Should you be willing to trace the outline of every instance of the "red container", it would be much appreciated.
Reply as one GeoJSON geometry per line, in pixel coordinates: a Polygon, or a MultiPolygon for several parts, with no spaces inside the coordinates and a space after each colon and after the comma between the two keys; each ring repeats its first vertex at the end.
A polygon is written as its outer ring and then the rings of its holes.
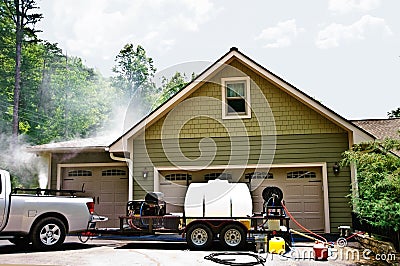
{"type": "Polygon", "coordinates": [[[326,261],[328,258],[328,246],[322,243],[317,243],[313,246],[314,254],[314,258],[315,260],[319,260],[326,261]]]}

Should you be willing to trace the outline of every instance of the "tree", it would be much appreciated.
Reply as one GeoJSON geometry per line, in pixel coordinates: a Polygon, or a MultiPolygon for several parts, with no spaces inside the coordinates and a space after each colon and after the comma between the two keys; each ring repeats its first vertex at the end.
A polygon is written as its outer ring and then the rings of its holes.
{"type": "Polygon", "coordinates": [[[20,101],[21,79],[21,67],[22,49],[22,45],[24,37],[28,32],[31,36],[35,36],[35,30],[29,27],[34,25],[43,18],[42,14],[32,13],[35,9],[39,9],[38,8],[34,0],[3,0],[4,5],[2,7],[1,12],[2,16],[7,16],[13,20],[15,27],[15,84],[13,94],[13,109],[12,132],[13,137],[15,142],[17,138],[19,131],[19,105],[20,101]]]}
{"type": "Polygon", "coordinates": [[[400,229],[400,158],[390,151],[400,150],[400,140],[387,139],[381,142],[377,141],[364,143],[356,145],[350,150],[345,152],[343,155],[342,165],[350,165],[351,162],[357,167],[358,193],[353,193],[352,198],[352,203],[358,216],[366,221],[371,225],[383,228],[388,227],[393,228],[397,233],[400,229]]]}
{"type": "Polygon", "coordinates": [[[43,78],[39,94],[44,102],[39,101],[38,107],[44,120],[30,129],[30,136],[35,137],[38,142],[42,143],[88,137],[95,134],[98,129],[102,128],[107,121],[111,112],[112,105],[115,100],[120,94],[115,88],[111,87],[109,83],[98,73],[92,69],[85,66],[80,58],[62,55],[60,56],[57,50],[49,47],[47,58],[46,69],[43,74],[43,78]]]}
{"type": "Polygon", "coordinates": [[[127,96],[132,97],[142,98],[147,101],[149,97],[155,91],[155,86],[151,79],[153,78],[157,68],[154,67],[152,58],[147,57],[145,49],[139,45],[135,48],[132,44],[126,44],[116,57],[115,61],[116,63],[112,70],[117,76],[113,78],[113,84],[126,92],[127,96]]]}
{"type": "Polygon", "coordinates": [[[388,117],[391,118],[400,118],[400,107],[395,110],[393,110],[387,113],[388,117]]]}
{"type": "MultiPolygon", "coordinates": [[[[162,78],[162,83],[158,94],[156,94],[156,98],[153,102],[153,109],[157,108],[158,106],[162,104],[177,93],[180,90],[188,83],[186,75],[179,72],[177,72],[169,79],[165,77],[162,78]]],[[[193,80],[194,75],[193,73],[192,78],[193,80]]]]}
{"type": "MultiPolygon", "coordinates": [[[[12,116],[13,88],[15,83],[14,80],[14,75],[13,75],[15,67],[15,41],[13,27],[13,21],[8,17],[3,15],[3,12],[0,11],[0,132],[6,132],[11,134],[12,130],[11,124],[12,116]]],[[[0,3],[0,10],[4,10],[5,6],[1,0],[0,3]]]]}

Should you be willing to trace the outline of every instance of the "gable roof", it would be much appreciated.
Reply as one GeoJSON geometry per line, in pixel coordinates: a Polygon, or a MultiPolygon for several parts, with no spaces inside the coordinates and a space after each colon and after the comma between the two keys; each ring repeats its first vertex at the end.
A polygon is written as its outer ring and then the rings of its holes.
{"type": "Polygon", "coordinates": [[[400,133],[399,135],[400,127],[400,118],[391,118],[389,119],[373,119],[357,120],[353,120],[352,122],[361,128],[369,132],[377,138],[377,139],[382,140],[386,138],[389,138],[400,139],[400,133]]]}
{"type": "Polygon", "coordinates": [[[125,150],[127,140],[132,137],[135,137],[141,134],[145,128],[153,124],[175,107],[178,103],[182,101],[190,95],[204,83],[206,82],[225,65],[236,59],[247,66],[253,71],[270,81],[287,93],[309,107],[352,134],[351,144],[374,139],[374,136],[336,113],[330,109],[301,91],[291,84],[276,75],[253,60],[241,52],[235,47],[231,47],[233,48],[205,70],[193,80],[167,101],[160,106],[145,117],[112,143],[107,149],[111,152],[120,152],[125,150]]]}

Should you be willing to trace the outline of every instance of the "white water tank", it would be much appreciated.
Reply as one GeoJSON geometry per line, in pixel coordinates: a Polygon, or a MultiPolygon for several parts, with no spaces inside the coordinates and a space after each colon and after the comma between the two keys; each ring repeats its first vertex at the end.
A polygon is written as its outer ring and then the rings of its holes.
{"type": "Polygon", "coordinates": [[[207,183],[193,183],[189,185],[186,195],[184,205],[186,217],[246,217],[252,215],[252,200],[250,192],[246,184],[242,183],[230,183],[226,180],[220,180],[212,180],[207,183]]]}

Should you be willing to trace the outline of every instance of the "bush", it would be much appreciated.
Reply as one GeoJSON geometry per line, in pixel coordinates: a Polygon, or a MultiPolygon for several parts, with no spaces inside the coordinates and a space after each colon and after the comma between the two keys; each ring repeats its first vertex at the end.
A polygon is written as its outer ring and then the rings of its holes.
{"type": "Polygon", "coordinates": [[[353,163],[357,168],[358,190],[351,195],[352,200],[352,204],[355,208],[355,212],[373,226],[393,228],[396,232],[400,230],[400,158],[392,152],[400,149],[400,142],[397,140],[387,139],[381,142],[370,142],[354,145],[352,149],[343,154],[342,166],[353,163]]]}

